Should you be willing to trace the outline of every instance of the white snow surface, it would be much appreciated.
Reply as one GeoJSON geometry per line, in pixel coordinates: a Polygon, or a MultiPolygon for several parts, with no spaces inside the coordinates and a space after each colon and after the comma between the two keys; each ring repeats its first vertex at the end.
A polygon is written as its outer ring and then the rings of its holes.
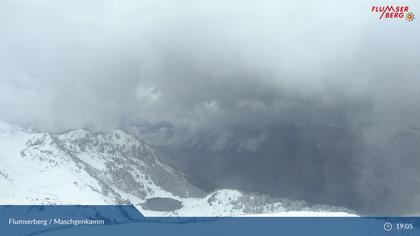
{"type": "Polygon", "coordinates": [[[108,133],[94,133],[84,130],[75,130],[58,134],[51,134],[26,130],[0,121],[0,205],[64,204],[89,205],[124,204],[134,204],[145,216],[261,216],[265,217],[278,216],[356,216],[345,209],[323,206],[310,207],[303,202],[292,201],[285,199],[273,199],[269,197],[255,194],[247,194],[234,190],[223,189],[207,195],[187,181],[184,177],[183,173],[157,160],[151,147],[144,142],[120,130],[114,130],[108,133]],[[183,207],[169,211],[145,210],[144,203],[151,198],[169,198],[179,201],[183,207]]]}

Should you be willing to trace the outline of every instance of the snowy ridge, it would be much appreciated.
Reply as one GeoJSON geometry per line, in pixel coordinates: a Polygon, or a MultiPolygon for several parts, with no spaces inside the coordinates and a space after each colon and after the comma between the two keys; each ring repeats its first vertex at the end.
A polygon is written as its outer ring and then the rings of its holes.
{"type": "Polygon", "coordinates": [[[316,215],[338,215],[348,210],[341,208],[333,208],[328,206],[310,207],[303,202],[290,201],[286,199],[275,199],[270,197],[254,194],[245,194],[235,190],[220,190],[207,195],[202,191],[188,182],[183,173],[161,162],[155,157],[153,149],[144,142],[120,130],[113,130],[107,133],[94,133],[84,130],[75,130],[57,134],[42,133],[22,129],[0,121],[0,204],[76,204],[80,205],[97,204],[134,204],[145,216],[191,216],[276,215],[290,215],[289,212],[309,212],[316,215]],[[179,202],[179,206],[173,209],[163,210],[151,209],[145,205],[150,199],[169,200],[179,202]]]}
{"type": "Polygon", "coordinates": [[[235,190],[223,189],[214,192],[202,198],[191,198],[177,199],[183,202],[183,207],[177,210],[164,212],[149,211],[137,206],[144,215],[151,216],[177,216],[206,217],[211,216],[215,217],[238,216],[260,216],[264,217],[277,216],[330,216],[334,217],[343,216],[356,216],[356,214],[349,211],[348,209],[328,206],[325,205],[311,206],[302,201],[292,201],[285,199],[279,199],[257,194],[246,194],[235,190]]]}
{"type": "Polygon", "coordinates": [[[156,160],[149,147],[135,138],[118,130],[113,131],[108,134],[94,134],[84,130],[77,130],[55,135],[44,133],[33,133],[20,129],[11,128],[2,124],[0,140],[0,203],[5,204],[110,204],[135,203],[143,202],[145,199],[157,196],[174,197],[174,194],[184,197],[203,195],[201,191],[190,184],[178,173],[169,166],[165,166],[156,160]]]}

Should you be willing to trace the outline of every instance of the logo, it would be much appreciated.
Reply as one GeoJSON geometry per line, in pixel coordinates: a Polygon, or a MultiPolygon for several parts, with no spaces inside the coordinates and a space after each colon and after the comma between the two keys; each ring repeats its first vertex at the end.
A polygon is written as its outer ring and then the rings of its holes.
{"type": "Polygon", "coordinates": [[[386,6],[372,6],[371,11],[374,14],[378,14],[380,20],[385,19],[389,19],[404,20],[404,19],[409,22],[412,22],[415,18],[415,14],[411,11],[409,6],[400,6],[388,5],[386,6]]]}
{"type": "Polygon", "coordinates": [[[415,18],[415,16],[413,12],[408,12],[407,14],[406,12],[406,17],[405,17],[407,21],[413,21],[415,18]]]}

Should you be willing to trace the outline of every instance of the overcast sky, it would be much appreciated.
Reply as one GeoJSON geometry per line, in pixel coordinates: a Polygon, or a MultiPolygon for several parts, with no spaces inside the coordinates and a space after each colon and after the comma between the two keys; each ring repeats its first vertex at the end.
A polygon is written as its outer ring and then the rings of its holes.
{"type": "MultiPolygon", "coordinates": [[[[417,136],[410,133],[401,133],[388,139],[382,135],[384,130],[420,128],[420,26],[416,18],[413,23],[402,20],[379,20],[379,15],[371,12],[372,5],[382,5],[383,1],[356,0],[352,1],[293,1],[185,0],[115,1],[107,0],[39,1],[1,0],[0,5],[0,120],[45,131],[59,132],[64,130],[86,127],[98,130],[122,127],[141,136],[145,134],[141,125],[159,123],[171,128],[165,131],[181,150],[188,151],[176,161],[181,167],[200,173],[220,186],[231,186],[294,197],[314,203],[331,203],[372,213],[419,213],[420,207],[417,136]],[[192,151],[196,143],[200,149],[197,153],[192,151]],[[208,159],[196,162],[198,157],[208,159]]],[[[417,1],[407,1],[415,14],[420,15],[417,1]]],[[[163,140],[157,125],[157,144],[163,140]]],[[[170,155],[173,160],[179,157],[170,155]]]]}
{"type": "MultiPolygon", "coordinates": [[[[328,122],[348,122],[392,126],[417,126],[420,120],[419,25],[416,20],[410,23],[403,20],[378,20],[379,16],[370,12],[371,5],[382,1],[355,0],[344,3],[333,1],[174,1],[12,1],[4,0],[0,4],[0,119],[25,126],[33,126],[42,130],[59,131],[93,124],[99,129],[123,126],[128,123],[167,121],[196,128],[228,126],[261,122],[270,123],[280,119],[303,119],[301,113],[291,114],[290,107],[306,111],[312,107],[313,119],[328,122]]],[[[415,13],[417,2],[409,2],[415,13]]]]}

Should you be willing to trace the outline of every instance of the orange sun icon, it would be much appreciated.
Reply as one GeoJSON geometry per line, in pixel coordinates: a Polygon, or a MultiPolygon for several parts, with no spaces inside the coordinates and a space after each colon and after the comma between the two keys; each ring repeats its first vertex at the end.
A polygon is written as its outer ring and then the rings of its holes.
{"type": "Polygon", "coordinates": [[[415,18],[415,16],[413,12],[408,12],[405,17],[407,21],[413,21],[415,18]]]}

